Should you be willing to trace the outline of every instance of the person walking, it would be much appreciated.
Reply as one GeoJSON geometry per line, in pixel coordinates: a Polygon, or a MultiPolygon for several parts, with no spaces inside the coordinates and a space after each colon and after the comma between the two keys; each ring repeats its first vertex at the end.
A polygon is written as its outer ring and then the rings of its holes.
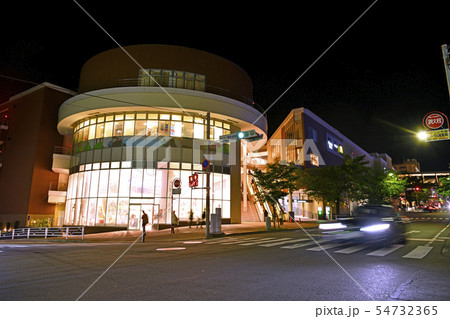
{"type": "Polygon", "coordinates": [[[189,215],[189,228],[191,228],[193,221],[193,216],[194,214],[192,210],[190,210],[189,215]]]}
{"type": "Polygon", "coordinates": [[[142,217],[142,228],[143,232],[142,237],[142,242],[146,241],[145,240],[146,232],[146,228],[145,230],[147,223],[148,225],[149,219],[148,221],[148,216],[143,209],[142,214],[143,212],[141,219],[142,217]]]}
{"type": "Polygon", "coordinates": [[[174,226],[178,224],[178,218],[175,213],[175,211],[172,212],[171,221],[171,233],[175,233],[174,228],[176,227],[174,226]]]}
{"type": "Polygon", "coordinates": [[[202,226],[205,220],[206,216],[206,208],[205,208],[202,213],[202,216],[200,224],[200,228],[202,228],[202,226]]]}

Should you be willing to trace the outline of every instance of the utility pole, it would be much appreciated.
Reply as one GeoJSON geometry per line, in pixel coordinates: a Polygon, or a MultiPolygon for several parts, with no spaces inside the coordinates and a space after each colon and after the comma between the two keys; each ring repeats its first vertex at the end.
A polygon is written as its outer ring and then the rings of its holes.
{"type": "Polygon", "coordinates": [[[445,71],[448,89],[450,95],[450,69],[449,71],[450,63],[449,54],[448,49],[446,44],[445,44],[441,46],[443,56],[444,64],[445,71]]]}
{"type": "MultiPolygon", "coordinates": [[[[210,164],[206,169],[206,213],[205,220],[206,234],[206,238],[210,238],[210,224],[209,226],[210,216],[210,166],[211,168],[210,164]]],[[[206,158],[209,162],[209,155],[208,157],[210,150],[209,151],[210,143],[210,114],[208,111],[206,119],[207,123],[207,132],[206,136],[207,142],[207,149],[206,154],[208,158],[206,158]]]]}

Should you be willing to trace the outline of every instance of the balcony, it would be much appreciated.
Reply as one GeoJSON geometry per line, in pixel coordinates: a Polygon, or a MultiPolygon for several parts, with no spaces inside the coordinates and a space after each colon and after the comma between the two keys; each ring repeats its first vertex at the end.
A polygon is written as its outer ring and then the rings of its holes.
{"type": "Polygon", "coordinates": [[[54,172],[60,174],[69,174],[70,163],[71,159],[71,149],[66,148],[62,147],[55,147],[53,155],[52,170],[54,172]]]}
{"type": "Polygon", "coordinates": [[[3,118],[4,119],[0,119],[0,130],[6,130],[4,131],[8,130],[8,122],[7,120],[3,118]]]}
{"type": "Polygon", "coordinates": [[[50,185],[48,193],[48,203],[51,204],[61,204],[65,203],[66,199],[67,191],[67,184],[50,183],[50,185]]]}

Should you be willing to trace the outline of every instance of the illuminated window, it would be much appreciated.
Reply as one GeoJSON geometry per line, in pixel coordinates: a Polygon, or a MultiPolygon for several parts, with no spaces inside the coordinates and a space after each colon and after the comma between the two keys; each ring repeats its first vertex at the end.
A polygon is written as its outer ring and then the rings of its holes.
{"type": "Polygon", "coordinates": [[[135,125],[135,130],[134,135],[146,135],[146,127],[147,121],[143,120],[136,120],[135,125]]]}
{"type": "Polygon", "coordinates": [[[123,121],[116,121],[115,123],[114,121],[113,136],[123,136],[123,121]]]}
{"type": "Polygon", "coordinates": [[[184,137],[193,138],[194,136],[194,124],[192,123],[183,123],[182,128],[182,136],[184,137]]]}
{"type": "Polygon", "coordinates": [[[180,137],[182,136],[182,122],[178,122],[172,121],[171,124],[171,130],[170,134],[171,136],[180,137]]]}
{"type": "Polygon", "coordinates": [[[104,134],[104,130],[105,126],[104,124],[98,124],[97,127],[96,134],[95,138],[102,138],[104,134]]]}
{"type": "Polygon", "coordinates": [[[169,136],[170,131],[169,126],[170,128],[170,121],[159,121],[159,125],[158,134],[160,136],[169,136]]]}
{"type": "Polygon", "coordinates": [[[151,136],[156,136],[158,133],[158,121],[147,121],[146,128],[146,135],[151,136]]]}
{"type": "Polygon", "coordinates": [[[342,144],[343,146],[343,141],[328,133],[327,134],[327,150],[341,157],[343,156],[344,150],[342,144]]]}
{"type": "Polygon", "coordinates": [[[204,125],[202,124],[194,124],[194,138],[199,139],[204,139],[204,125]]]}
{"type": "Polygon", "coordinates": [[[135,121],[125,121],[124,130],[124,136],[133,136],[135,133],[134,127],[135,125],[135,121]]]}

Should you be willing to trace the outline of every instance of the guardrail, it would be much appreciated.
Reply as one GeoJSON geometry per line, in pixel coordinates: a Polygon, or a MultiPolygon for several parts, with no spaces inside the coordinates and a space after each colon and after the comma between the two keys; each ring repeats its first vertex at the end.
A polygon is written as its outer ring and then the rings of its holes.
{"type": "Polygon", "coordinates": [[[40,228],[22,228],[14,229],[9,232],[1,233],[1,239],[28,239],[31,237],[43,237],[46,239],[49,237],[63,237],[67,240],[69,236],[81,236],[82,241],[84,238],[84,227],[45,227],[40,228]]]}

